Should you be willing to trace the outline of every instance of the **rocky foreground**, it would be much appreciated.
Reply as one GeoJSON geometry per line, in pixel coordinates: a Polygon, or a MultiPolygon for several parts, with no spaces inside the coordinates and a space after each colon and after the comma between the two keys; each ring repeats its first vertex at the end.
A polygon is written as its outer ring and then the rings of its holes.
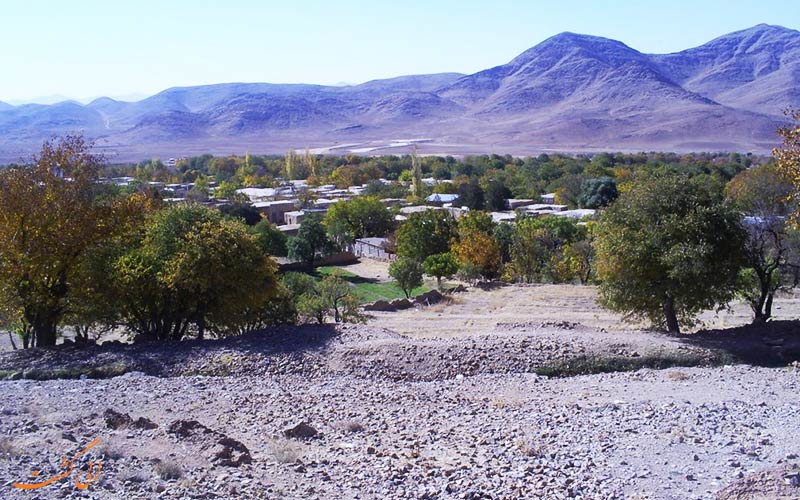
{"type": "MultiPolygon", "coordinates": [[[[501,325],[484,354],[474,341],[409,343],[409,349],[397,348],[405,341],[389,332],[360,327],[347,328],[316,349],[261,351],[226,344],[223,353],[191,345],[187,354],[172,354],[198,373],[228,365],[227,376],[178,374],[163,357],[141,363],[158,377],[134,371],[106,379],[7,380],[0,383],[0,470],[2,498],[429,498],[491,499],[554,498],[723,498],[800,498],[800,439],[800,372],[795,366],[766,368],[746,366],[687,367],[551,378],[522,370],[525,351],[535,365],[537,345],[555,342],[549,353],[575,360],[574,352],[616,352],[625,359],[648,357],[642,337],[629,336],[629,342],[598,345],[593,334],[567,325],[551,325],[539,332],[520,333],[530,325],[501,325]],[[74,470],[65,478],[31,491],[14,488],[13,482],[31,483],[60,474],[62,456],[73,457],[98,437],[101,442],[74,460],[74,470]],[[76,486],[98,470],[90,461],[103,461],[100,473],[83,491],[76,486]],[[501,370],[503,352],[514,354],[508,361],[515,370],[501,370]],[[443,371],[442,366],[461,367],[461,372],[443,371]],[[556,343],[559,327],[566,342],[556,343]],[[30,477],[31,470],[42,470],[37,478],[30,477]]],[[[43,370],[63,352],[27,355],[43,370]]],[[[3,354],[0,365],[10,372],[23,354],[3,354]]],[[[116,362],[121,349],[105,353],[105,362],[116,362]]]]}

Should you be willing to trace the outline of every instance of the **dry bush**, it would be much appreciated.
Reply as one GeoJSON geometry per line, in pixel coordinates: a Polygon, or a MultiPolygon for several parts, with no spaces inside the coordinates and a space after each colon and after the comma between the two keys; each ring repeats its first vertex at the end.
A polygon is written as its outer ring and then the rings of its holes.
{"type": "Polygon", "coordinates": [[[124,483],[130,482],[133,483],[143,483],[148,480],[148,476],[142,471],[137,469],[126,468],[121,470],[117,473],[116,478],[119,482],[124,483]]]}
{"type": "Polygon", "coordinates": [[[120,446],[112,442],[104,442],[97,450],[106,458],[113,460],[117,460],[125,457],[126,455],[120,446]]]}
{"type": "Polygon", "coordinates": [[[179,479],[183,477],[183,471],[179,464],[172,461],[160,461],[155,465],[154,469],[158,477],[163,480],[179,479]]]}
{"type": "Polygon", "coordinates": [[[688,434],[684,427],[677,427],[677,426],[672,429],[670,433],[672,437],[672,443],[684,443],[688,438],[688,434]]]}
{"type": "Polygon", "coordinates": [[[0,456],[14,456],[18,455],[19,451],[14,444],[10,437],[2,437],[0,440],[0,456]]]}
{"type": "Polygon", "coordinates": [[[684,372],[679,370],[670,371],[666,374],[670,380],[677,381],[685,381],[691,379],[690,375],[684,372]]]}
{"type": "Polygon", "coordinates": [[[519,451],[524,455],[531,458],[535,457],[539,457],[543,456],[546,452],[545,445],[533,439],[527,438],[521,438],[517,441],[516,446],[519,451]]]}
{"type": "Polygon", "coordinates": [[[351,419],[339,422],[336,426],[336,428],[342,431],[350,433],[355,433],[364,432],[365,428],[359,421],[351,419]]]}
{"type": "Polygon", "coordinates": [[[295,463],[296,462],[303,457],[304,451],[303,447],[299,444],[289,440],[277,438],[279,439],[273,439],[268,442],[268,448],[270,453],[277,462],[283,464],[295,463]]]}

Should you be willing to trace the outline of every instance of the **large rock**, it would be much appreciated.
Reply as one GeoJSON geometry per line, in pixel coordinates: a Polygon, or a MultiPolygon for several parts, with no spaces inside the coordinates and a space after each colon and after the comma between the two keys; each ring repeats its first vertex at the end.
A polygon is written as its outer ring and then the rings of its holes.
{"type": "Polygon", "coordinates": [[[389,301],[380,300],[373,303],[364,305],[363,307],[364,311],[376,311],[391,312],[396,310],[389,301]]]}
{"type": "Polygon", "coordinates": [[[180,441],[184,441],[195,445],[208,455],[210,461],[218,465],[236,467],[253,461],[248,448],[242,443],[219,432],[209,428],[195,420],[178,420],[171,423],[168,429],[168,433],[173,434],[180,441]]]}
{"type": "Polygon", "coordinates": [[[114,430],[122,428],[129,426],[132,422],[132,418],[127,414],[118,412],[110,408],[105,410],[104,415],[105,422],[107,427],[114,430]]]}
{"type": "Polygon", "coordinates": [[[111,429],[130,428],[141,429],[145,430],[157,428],[159,425],[144,417],[140,417],[134,421],[129,414],[118,412],[112,409],[107,409],[104,413],[104,417],[106,422],[106,426],[111,429]]]}
{"type": "Polygon", "coordinates": [[[297,424],[284,430],[283,431],[283,435],[288,438],[303,439],[309,439],[315,437],[319,434],[317,430],[310,425],[305,422],[301,422],[297,424]]]}
{"type": "Polygon", "coordinates": [[[427,306],[435,304],[441,301],[445,297],[437,290],[433,290],[414,297],[413,302],[419,305],[427,305],[427,306]]]}
{"type": "Polygon", "coordinates": [[[413,303],[407,299],[398,299],[390,302],[391,307],[395,310],[399,310],[408,309],[413,307],[413,303]]]}

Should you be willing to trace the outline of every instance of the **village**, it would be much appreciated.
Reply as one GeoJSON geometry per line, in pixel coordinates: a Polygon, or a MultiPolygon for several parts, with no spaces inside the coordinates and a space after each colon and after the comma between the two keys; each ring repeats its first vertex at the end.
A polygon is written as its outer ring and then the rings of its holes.
{"type": "MultiPolygon", "coordinates": [[[[324,215],[334,203],[351,200],[364,194],[367,184],[341,189],[332,184],[309,186],[307,180],[290,180],[275,188],[252,187],[240,188],[235,191],[247,198],[250,205],[288,237],[295,236],[306,216],[310,214],[324,215]]],[[[512,223],[519,217],[534,217],[550,215],[578,220],[594,219],[598,210],[585,208],[570,209],[568,205],[555,203],[556,193],[541,194],[540,199],[506,199],[506,211],[489,212],[494,223],[512,223]]],[[[394,213],[394,220],[398,223],[405,221],[410,215],[432,210],[446,211],[457,220],[471,209],[460,205],[458,194],[434,193],[424,198],[422,204],[413,203],[406,198],[381,198],[381,202],[394,213]]],[[[355,256],[384,260],[395,259],[386,237],[357,238],[350,250],[355,256]]],[[[166,183],[151,181],[146,185],[164,194],[164,202],[175,204],[193,201],[188,197],[195,183],[166,183]]],[[[128,186],[136,180],[132,177],[101,178],[101,182],[123,187],[128,186]]],[[[204,204],[215,207],[220,207],[230,204],[231,200],[223,198],[209,198],[204,204]]],[[[429,188],[451,181],[428,177],[421,180],[429,188]]],[[[209,181],[209,189],[212,195],[217,186],[217,182],[209,181]]],[[[388,185],[391,181],[379,178],[380,183],[388,185]]]]}

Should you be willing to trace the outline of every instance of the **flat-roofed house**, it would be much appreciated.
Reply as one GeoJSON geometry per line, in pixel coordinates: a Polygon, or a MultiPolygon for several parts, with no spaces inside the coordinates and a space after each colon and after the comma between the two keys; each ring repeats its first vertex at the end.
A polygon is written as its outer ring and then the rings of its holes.
{"type": "Polygon", "coordinates": [[[285,213],[297,210],[296,209],[296,200],[282,200],[278,201],[265,201],[253,203],[253,207],[257,209],[261,214],[271,222],[275,224],[283,224],[285,219],[285,213]]]}
{"type": "Polygon", "coordinates": [[[356,256],[361,257],[384,261],[394,260],[395,254],[387,250],[389,240],[385,238],[370,237],[372,238],[366,238],[356,239],[353,245],[353,252],[356,256]]]}

